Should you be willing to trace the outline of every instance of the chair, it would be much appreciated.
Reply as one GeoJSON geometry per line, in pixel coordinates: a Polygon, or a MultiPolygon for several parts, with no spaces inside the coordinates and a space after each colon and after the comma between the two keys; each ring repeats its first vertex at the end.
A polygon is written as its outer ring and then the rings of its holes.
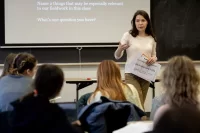
{"type": "Polygon", "coordinates": [[[104,115],[106,119],[107,133],[112,133],[114,131],[126,126],[127,125],[127,121],[130,113],[130,109],[126,106],[124,108],[116,110],[112,109],[108,109],[105,113],[105,115],[104,115]]]}
{"type": "Polygon", "coordinates": [[[70,122],[72,122],[76,120],[77,120],[76,104],[75,102],[64,102],[62,103],[57,103],[59,107],[61,107],[64,111],[66,115],[66,116],[70,122]]]}
{"type": "Polygon", "coordinates": [[[11,128],[10,119],[12,118],[10,117],[11,113],[10,111],[5,111],[7,112],[1,112],[0,115],[0,131],[3,133],[9,133],[11,128]]]}
{"type": "Polygon", "coordinates": [[[86,131],[90,133],[112,133],[113,131],[123,127],[126,126],[128,121],[136,121],[141,120],[141,117],[145,115],[145,113],[135,105],[129,102],[125,102],[115,101],[110,100],[104,97],[101,97],[101,101],[97,102],[94,103],[86,106],[79,112],[78,117],[84,129],[84,131],[86,131]]]}

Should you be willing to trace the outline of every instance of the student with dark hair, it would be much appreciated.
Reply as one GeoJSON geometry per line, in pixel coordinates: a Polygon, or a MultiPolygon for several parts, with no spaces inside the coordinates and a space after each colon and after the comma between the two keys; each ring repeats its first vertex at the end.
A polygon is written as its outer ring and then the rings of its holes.
{"type": "Polygon", "coordinates": [[[12,110],[12,106],[10,106],[10,102],[11,102],[23,96],[24,95],[29,93],[33,91],[33,88],[31,87],[32,83],[32,78],[35,72],[37,62],[36,58],[32,55],[28,53],[18,53],[13,60],[12,67],[9,71],[9,74],[1,78],[0,83],[0,112],[11,110],[12,110]]]}
{"type": "Polygon", "coordinates": [[[153,32],[150,19],[148,13],[142,10],[138,10],[134,15],[131,22],[132,28],[129,32],[124,33],[124,34],[121,40],[117,49],[114,54],[115,58],[120,59],[123,55],[125,49],[127,54],[127,59],[125,69],[125,79],[128,84],[130,84],[134,85],[137,90],[139,94],[142,105],[144,106],[144,104],[148,90],[150,83],[147,81],[131,73],[131,68],[127,67],[132,61],[136,55],[136,53],[140,52],[148,57],[147,64],[150,65],[156,62],[157,61],[156,52],[156,39],[153,32]]]}
{"type": "Polygon", "coordinates": [[[0,77],[1,79],[4,75],[5,76],[9,74],[11,70],[14,58],[15,58],[16,54],[12,53],[10,53],[6,58],[4,62],[4,67],[2,73],[0,77]]]}
{"type": "Polygon", "coordinates": [[[76,131],[69,122],[64,112],[57,104],[52,103],[51,104],[49,100],[58,96],[62,88],[64,81],[64,76],[63,72],[58,66],[54,65],[43,65],[41,66],[40,66],[36,74],[35,79],[33,85],[35,89],[33,93],[31,93],[12,103],[14,109],[12,112],[12,125],[12,130],[15,132],[31,132],[39,132],[37,131],[48,133],[76,133],[76,131]]]}

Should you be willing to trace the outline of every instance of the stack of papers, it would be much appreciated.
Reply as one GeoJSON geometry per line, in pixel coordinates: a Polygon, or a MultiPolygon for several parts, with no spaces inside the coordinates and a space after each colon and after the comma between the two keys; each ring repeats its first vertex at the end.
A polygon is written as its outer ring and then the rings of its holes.
{"type": "Polygon", "coordinates": [[[126,68],[124,69],[128,69],[131,70],[131,73],[146,80],[150,82],[155,82],[156,77],[159,71],[160,71],[161,65],[157,63],[155,63],[151,65],[147,65],[146,63],[148,59],[147,58],[147,57],[140,53],[136,53],[138,54],[132,59],[132,61],[127,64],[126,63],[126,68]]]}

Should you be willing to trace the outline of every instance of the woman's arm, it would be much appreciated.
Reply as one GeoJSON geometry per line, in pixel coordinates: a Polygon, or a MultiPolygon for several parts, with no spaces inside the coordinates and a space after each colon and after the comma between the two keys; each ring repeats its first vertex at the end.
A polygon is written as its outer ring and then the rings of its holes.
{"type": "Polygon", "coordinates": [[[157,60],[156,51],[156,42],[153,43],[153,44],[151,57],[148,59],[147,64],[150,65],[154,64],[157,60]]]}
{"type": "Polygon", "coordinates": [[[128,48],[130,46],[126,44],[121,45],[123,44],[119,43],[119,45],[117,49],[114,54],[115,59],[119,59],[123,56],[124,50],[128,48]]]}
{"type": "Polygon", "coordinates": [[[128,39],[129,33],[127,32],[125,33],[124,34],[120,42],[119,43],[118,47],[114,54],[115,59],[119,59],[123,56],[124,50],[125,50],[129,47],[128,43],[128,39]]]}

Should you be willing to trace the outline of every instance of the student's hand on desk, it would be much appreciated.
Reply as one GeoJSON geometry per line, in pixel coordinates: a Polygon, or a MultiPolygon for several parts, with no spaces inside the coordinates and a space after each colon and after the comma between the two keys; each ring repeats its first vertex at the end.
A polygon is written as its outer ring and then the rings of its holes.
{"type": "Polygon", "coordinates": [[[147,65],[151,65],[155,63],[157,59],[156,57],[152,57],[148,58],[148,59],[146,63],[147,65]]]}
{"type": "Polygon", "coordinates": [[[130,47],[129,46],[128,44],[122,44],[120,42],[118,48],[123,51],[124,50],[125,50],[130,47]]]}

